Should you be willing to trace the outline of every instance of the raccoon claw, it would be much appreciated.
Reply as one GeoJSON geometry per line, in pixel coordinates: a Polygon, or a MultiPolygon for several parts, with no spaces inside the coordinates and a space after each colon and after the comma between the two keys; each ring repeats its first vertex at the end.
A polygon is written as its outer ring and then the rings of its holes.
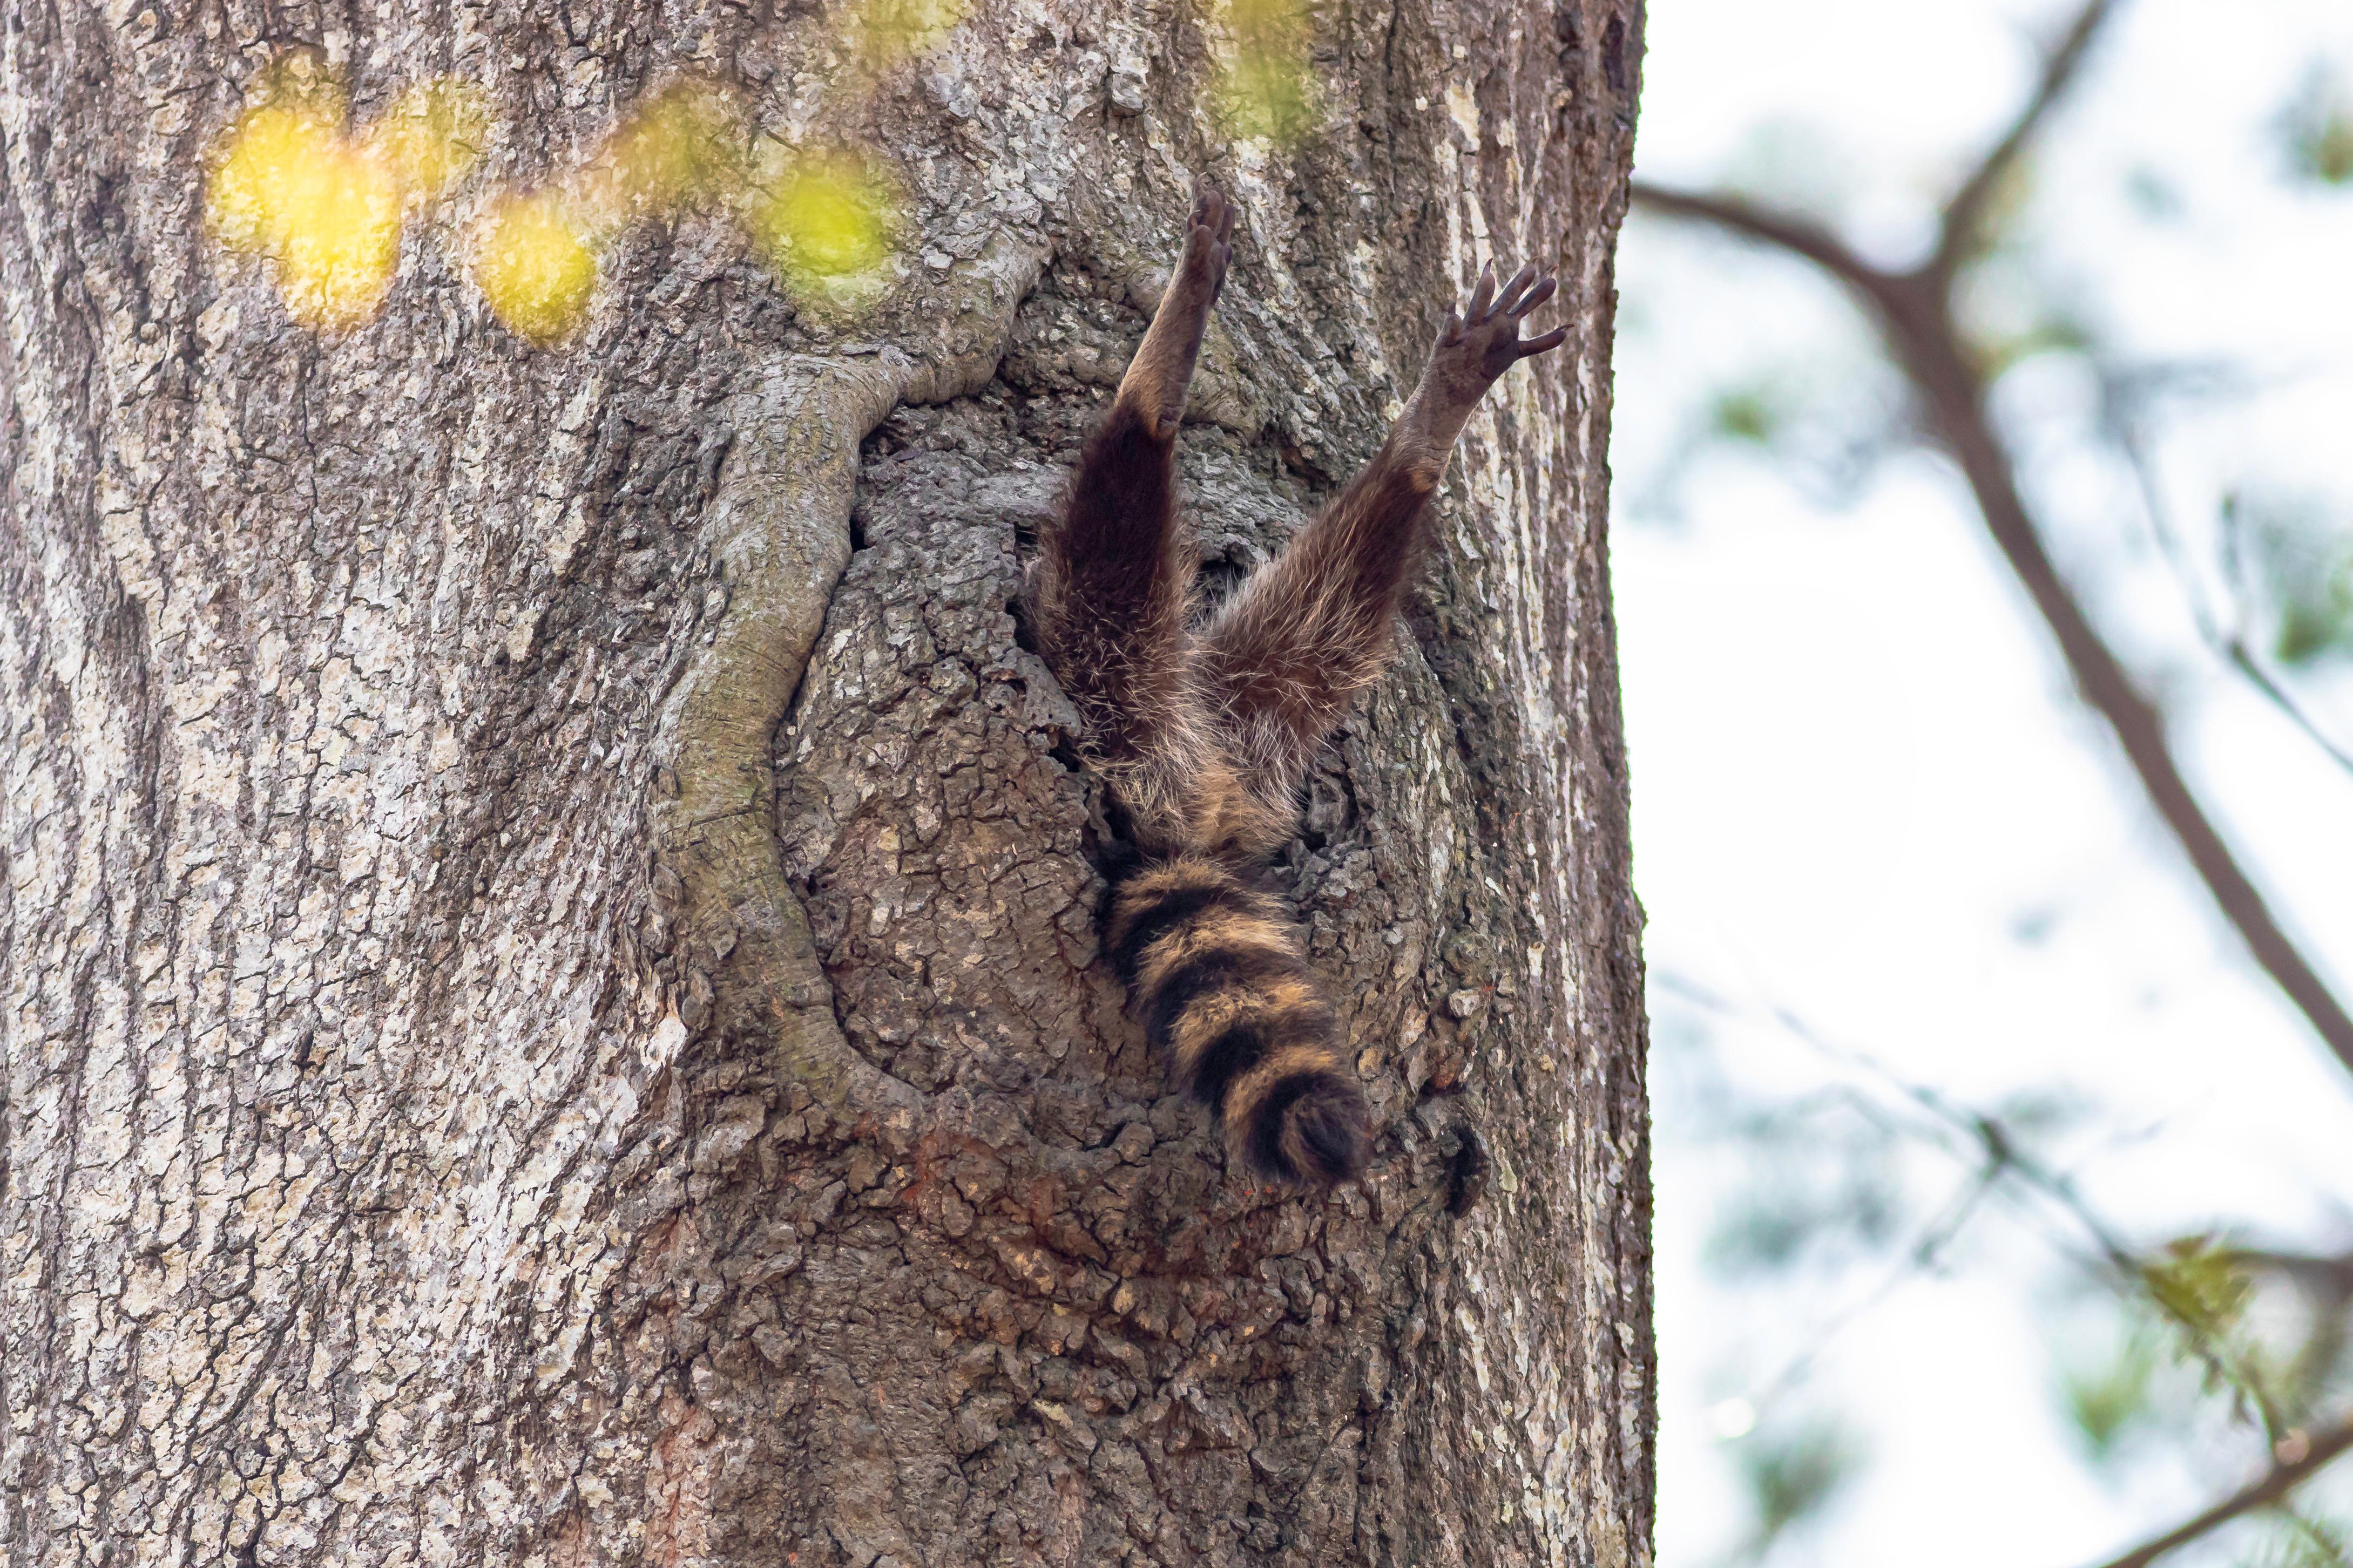
{"type": "Polygon", "coordinates": [[[1144,341],[1122,381],[1117,402],[1143,416],[1156,439],[1171,439],[1177,432],[1203,338],[1228,270],[1237,209],[1209,180],[1197,180],[1181,256],[1157,301],[1148,303],[1153,318],[1144,341]]]}
{"type": "Polygon", "coordinates": [[[1498,287],[1491,262],[1483,270],[1461,312],[1451,311],[1439,344],[1441,350],[1456,350],[1466,369],[1473,369],[1490,384],[1518,360],[1550,351],[1566,339],[1565,328],[1525,340],[1520,337],[1520,321],[1554,295],[1558,282],[1531,262],[1498,287]]]}
{"type": "Polygon", "coordinates": [[[1206,286],[1204,305],[1213,303],[1221,290],[1231,255],[1230,242],[1238,209],[1211,181],[1198,178],[1182,255],[1171,292],[1197,280],[1206,286]]]}
{"type": "Polygon", "coordinates": [[[1557,280],[1531,263],[1498,285],[1492,262],[1483,268],[1470,295],[1458,310],[1450,310],[1423,380],[1442,409],[1465,413],[1512,364],[1558,347],[1567,338],[1566,328],[1523,340],[1520,334],[1522,321],[1556,294],[1557,280]]]}

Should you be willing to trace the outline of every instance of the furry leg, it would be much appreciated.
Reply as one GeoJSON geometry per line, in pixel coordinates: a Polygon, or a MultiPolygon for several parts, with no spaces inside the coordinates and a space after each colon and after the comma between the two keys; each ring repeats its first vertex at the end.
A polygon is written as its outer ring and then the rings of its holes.
{"type": "Polygon", "coordinates": [[[1229,743],[1243,762],[1250,790],[1270,803],[1290,803],[1310,760],[1358,692],[1377,680],[1388,661],[1393,617],[1425,542],[1425,512],[1461,429],[1487,388],[1515,361],[1555,348],[1566,336],[1561,330],[1523,342],[1519,321],[1554,293],[1555,282],[1530,266],[1497,290],[1485,271],[1461,313],[1452,312],[1411,399],[1374,458],[1279,558],[1250,579],[1222,610],[1198,650],[1199,664],[1229,743]]]}

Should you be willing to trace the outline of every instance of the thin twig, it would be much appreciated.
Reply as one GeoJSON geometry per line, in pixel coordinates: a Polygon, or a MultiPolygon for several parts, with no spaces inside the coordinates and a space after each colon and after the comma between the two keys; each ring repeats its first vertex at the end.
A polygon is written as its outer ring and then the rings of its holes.
{"type": "Polygon", "coordinates": [[[2208,605],[2164,498],[2153,458],[2137,419],[2129,413],[2118,413],[2109,420],[2111,436],[2134,475],[2143,508],[2160,554],[2179,584],[2194,626],[2215,656],[2232,668],[2340,768],[2353,773],[2353,756],[2319,726],[2290,692],[2254,657],[2239,625],[2226,630],[2208,605]]]}
{"type": "Polygon", "coordinates": [[[2316,1254],[2261,1247],[2233,1247],[2227,1253],[2231,1260],[2242,1266],[2267,1270],[2285,1276],[2304,1289],[2320,1293],[2338,1301],[2353,1300],[2353,1254],[2316,1254]]]}
{"type": "Polygon", "coordinates": [[[2099,1568],[2147,1568],[2147,1564],[2240,1516],[2280,1502],[2293,1489],[2353,1447],[2353,1418],[2324,1431],[2303,1437],[2302,1451],[2295,1459],[2277,1462],[2263,1477],[2173,1530],[2105,1563],[2099,1568]]]}
{"type": "Polygon", "coordinates": [[[2300,705],[2254,658],[2242,638],[2232,637],[2217,651],[2309,738],[2318,749],[2347,772],[2353,773],[2353,756],[2319,728],[2300,705]]]}
{"type": "MultiPolygon", "coordinates": [[[[2033,1157],[1999,1118],[1952,1102],[1933,1088],[1909,1080],[1867,1052],[1833,1042],[1785,1004],[1766,1001],[1752,1010],[1785,1033],[1834,1063],[1872,1075],[1978,1151],[1977,1163],[1989,1186],[2003,1176],[2063,1213],[2091,1243],[2092,1259],[2053,1235],[2047,1235],[2055,1249],[2085,1262],[2095,1275],[2104,1269],[2120,1291],[2137,1297],[2182,1332],[2189,1351],[2213,1374],[2251,1404],[2267,1436],[2274,1440],[2288,1431],[2286,1419],[2262,1382],[2207,1325],[2189,1320],[2167,1304],[2141,1258],[2083,1196],[2072,1174],[2052,1169],[2033,1157]]],[[[1702,983],[1670,971],[1653,971],[1654,984],[1730,1018],[1752,1012],[1702,983]]]]}
{"type": "Polygon", "coordinates": [[[1749,1402],[1760,1413],[1802,1382],[1839,1337],[1913,1279],[1928,1273],[1995,1187],[2001,1173],[1998,1167],[1986,1163],[1969,1174],[1944,1207],[1921,1230],[1898,1264],[1888,1269],[1874,1286],[1815,1326],[1810,1342],[1790,1357],[1777,1374],[1758,1386],[1749,1402]]]}
{"type": "Polygon", "coordinates": [[[2074,81],[2098,33],[2120,7],[2116,0],[2090,0],[2046,57],[2038,87],[2010,126],[1946,205],[1942,216],[1938,247],[1924,270],[1933,277],[1948,278],[1982,242],[1981,229],[1988,208],[2000,186],[2074,81]]]}

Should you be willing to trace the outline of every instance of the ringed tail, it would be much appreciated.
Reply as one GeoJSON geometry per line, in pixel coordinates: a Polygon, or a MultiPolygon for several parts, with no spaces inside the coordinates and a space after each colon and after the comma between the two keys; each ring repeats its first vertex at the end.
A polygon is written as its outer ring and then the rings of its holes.
{"type": "Polygon", "coordinates": [[[1292,1185],[1325,1186],[1360,1173],[1366,1158],[1369,1114],[1362,1091],[1345,1059],[1333,1012],[1302,953],[1295,931],[1280,903],[1231,867],[1206,856],[1178,855],[1143,863],[1113,888],[1105,943],[1155,1047],[1171,1054],[1180,1083],[1217,1114],[1230,1152],[1264,1177],[1292,1185]]]}

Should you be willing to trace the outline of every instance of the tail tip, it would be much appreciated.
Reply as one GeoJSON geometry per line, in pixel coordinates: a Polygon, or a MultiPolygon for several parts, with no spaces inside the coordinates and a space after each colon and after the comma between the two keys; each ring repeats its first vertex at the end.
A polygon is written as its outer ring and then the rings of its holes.
{"type": "Polygon", "coordinates": [[[1357,1085],[1335,1075],[1321,1078],[1283,1106],[1272,1137],[1258,1139],[1253,1163],[1266,1175],[1295,1185],[1325,1188],[1360,1175],[1366,1163],[1369,1145],[1369,1109],[1357,1085]]]}

